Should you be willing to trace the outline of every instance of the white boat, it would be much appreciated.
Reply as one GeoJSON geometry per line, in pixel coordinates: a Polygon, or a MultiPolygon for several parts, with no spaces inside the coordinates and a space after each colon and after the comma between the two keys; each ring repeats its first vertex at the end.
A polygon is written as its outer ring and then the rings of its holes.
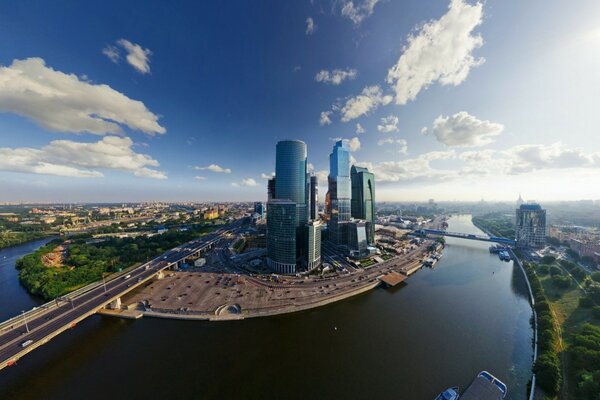
{"type": "Polygon", "coordinates": [[[459,399],[459,388],[457,387],[451,387],[440,393],[434,400],[455,400],[459,399]]]}

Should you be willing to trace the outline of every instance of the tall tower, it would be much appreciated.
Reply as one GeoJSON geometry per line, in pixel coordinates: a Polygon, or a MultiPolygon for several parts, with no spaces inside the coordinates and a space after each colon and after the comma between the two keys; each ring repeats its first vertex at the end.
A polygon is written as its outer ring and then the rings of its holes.
{"type": "Polygon", "coordinates": [[[330,172],[328,177],[330,210],[330,219],[328,223],[329,236],[331,241],[339,245],[345,245],[347,242],[347,224],[350,220],[351,212],[351,191],[350,168],[349,162],[350,154],[346,143],[341,140],[336,142],[330,155],[330,172]]]}
{"type": "Polygon", "coordinates": [[[310,213],[310,219],[314,221],[319,218],[318,211],[318,177],[313,174],[310,177],[310,201],[309,205],[310,213]]]}
{"type": "Polygon", "coordinates": [[[545,246],[546,228],[546,211],[538,204],[522,204],[516,211],[516,223],[515,230],[517,246],[522,247],[542,248],[545,246]]]}
{"type": "Polygon", "coordinates": [[[278,141],[276,148],[276,160],[275,177],[269,183],[269,192],[270,196],[267,213],[267,261],[270,268],[280,273],[296,273],[302,268],[310,270],[320,264],[320,225],[308,224],[308,207],[306,203],[310,203],[310,177],[307,173],[307,148],[304,142],[297,140],[278,141]]]}
{"type": "Polygon", "coordinates": [[[351,168],[351,182],[352,188],[351,211],[352,217],[358,219],[366,221],[367,241],[369,245],[373,245],[375,241],[375,179],[374,174],[368,171],[368,169],[359,167],[353,165],[351,168]]]}
{"type": "Polygon", "coordinates": [[[297,227],[307,221],[306,191],[307,153],[307,148],[304,142],[297,140],[285,140],[277,143],[276,148],[276,168],[275,189],[276,199],[286,199],[296,203],[297,214],[296,223],[297,227]]]}

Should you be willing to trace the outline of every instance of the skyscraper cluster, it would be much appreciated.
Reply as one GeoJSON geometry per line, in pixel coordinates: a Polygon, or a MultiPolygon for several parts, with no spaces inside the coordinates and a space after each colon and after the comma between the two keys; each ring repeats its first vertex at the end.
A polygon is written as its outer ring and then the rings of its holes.
{"type": "MultiPolygon", "coordinates": [[[[277,143],[275,176],[268,181],[267,226],[267,262],[270,268],[276,272],[288,274],[311,270],[321,265],[321,235],[323,227],[319,216],[318,185],[317,177],[307,171],[307,148],[304,142],[296,140],[285,140],[277,143]]],[[[369,254],[375,239],[374,231],[375,211],[375,188],[374,175],[365,168],[354,166],[350,169],[350,153],[345,142],[341,140],[336,142],[330,155],[330,172],[328,178],[328,191],[326,195],[326,206],[327,232],[330,241],[336,245],[344,247],[351,256],[359,257],[369,254]]]]}

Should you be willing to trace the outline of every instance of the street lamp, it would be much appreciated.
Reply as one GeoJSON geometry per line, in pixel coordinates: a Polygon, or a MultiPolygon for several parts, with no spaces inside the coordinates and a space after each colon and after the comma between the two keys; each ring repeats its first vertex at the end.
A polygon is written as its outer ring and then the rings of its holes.
{"type": "Polygon", "coordinates": [[[105,277],[103,272],[102,274],[103,283],[104,289],[105,294],[107,291],[105,277]]]}
{"type": "Polygon", "coordinates": [[[26,327],[27,333],[29,333],[30,332],[28,327],[27,320],[25,315],[25,311],[23,310],[22,309],[23,320],[24,318],[24,323],[26,327]]]}

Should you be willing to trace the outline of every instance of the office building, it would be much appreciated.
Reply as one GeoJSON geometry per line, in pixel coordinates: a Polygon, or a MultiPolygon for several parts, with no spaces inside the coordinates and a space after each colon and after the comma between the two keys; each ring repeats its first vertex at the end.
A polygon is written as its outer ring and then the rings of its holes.
{"type": "Polygon", "coordinates": [[[268,202],[267,227],[267,265],[274,271],[285,274],[296,273],[297,232],[296,223],[296,203],[286,199],[273,199],[268,202]]]}
{"type": "Polygon", "coordinates": [[[542,248],[545,246],[546,230],[546,210],[542,209],[539,204],[522,204],[516,211],[516,225],[515,229],[517,246],[520,247],[542,248]]]}
{"type": "Polygon", "coordinates": [[[368,169],[355,166],[351,166],[351,185],[352,189],[351,210],[351,215],[353,218],[366,221],[367,237],[367,241],[369,245],[375,244],[375,179],[374,174],[370,173],[368,169]]]}
{"type": "Polygon", "coordinates": [[[268,180],[268,201],[277,198],[275,190],[275,181],[276,183],[275,177],[273,177],[268,180]]]}
{"type": "Polygon", "coordinates": [[[347,245],[347,228],[346,224],[350,221],[351,213],[351,191],[350,168],[349,162],[350,158],[350,154],[347,145],[344,141],[340,140],[336,142],[330,155],[330,172],[328,178],[329,219],[328,224],[329,239],[334,243],[340,245],[347,245]]]}
{"type": "Polygon", "coordinates": [[[304,270],[309,271],[321,265],[321,230],[322,226],[320,221],[310,221],[305,226],[305,233],[303,236],[304,241],[303,252],[304,270]]]}
{"type": "Polygon", "coordinates": [[[309,197],[309,201],[310,219],[314,221],[319,218],[318,210],[319,212],[318,201],[318,177],[313,174],[310,176],[309,191],[310,196],[309,197]]]}
{"type": "Polygon", "coordinates": [[[265,218],[264,217],[265,211],[265,204],[262,202],[255,202],[254,205],[254,214],[258,214],[258,218],[261,219],[265,218]]]}
{"type": "Polygon", "coordinates": [[[267,205],[267,262],[270,268],[277,272],[287,274],[296,273],[303,270],[310,270],[321,264],[321,224],[308,222],[311,184],[310,176],[307,172],[307,149],[305,143],[297,140],[278,141],[276,148],[276,166],[275,177],[269,181],[269,201],[267,205]]]}
{"type": "Polygon", "coordinates": [[[307,156],[307,148],[304,142],[297,140],[285,140],[277,143],[276,152],[275,198],[280,199],[286,199],[295,203],[297,211],[296,226],[298,227],[302,225],[307,221],[306,190],[307,156]]]}
{"type": "Polygon", "coordinates": [[[348,247],[350,256],[356,258],[366,256],[370,253],[368,248],[369,244],[367,238],[368,237],[367,230],[367,225],[366,221],[362,220],[355,220],[347,223],[348,239],[348,247]]]}

